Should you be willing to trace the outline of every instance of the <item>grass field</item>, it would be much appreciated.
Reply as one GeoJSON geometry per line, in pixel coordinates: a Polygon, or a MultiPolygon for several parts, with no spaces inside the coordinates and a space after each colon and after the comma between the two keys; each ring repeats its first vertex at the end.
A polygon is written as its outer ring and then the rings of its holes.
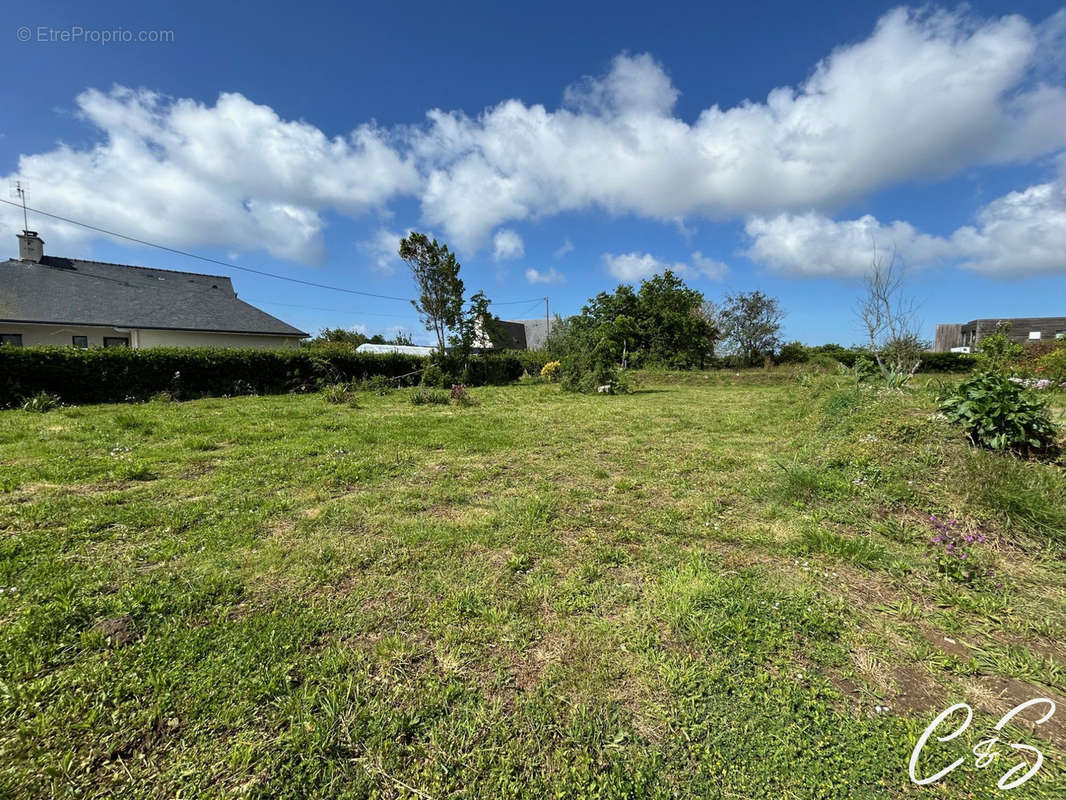
{"type": "Polygon", "coordinates": [[[1009,749],[988,768],[977,769],[969,752],[1015,704],[1042,695],[1064,703],[1048,725],[1007,727],[1003,742],[1027,742],[1045,752],[1045,766],[1012,797],[1066,797],[1066,569],[1066,480],[1061,466],[1022,462],[971,449],[935,412],[932,390],[919,387],[904,395],[857,389],[840,379],[718,373],[651,377],[630,396],[572,396],[540,383],[474,390],[477,406],[413,406],[404,392],[359,395],[356,408],[316,394],[0,412],[0,796],[11,797],[810,798],[995,797],[995,780],[1021,758],[1009,749]],[[925,776],[966,755],[965,763],[933,787],[912,786],[906,768],[917,737],[938,712],[961,699],[977,709],[971,729],[952,742],[930,741],[919,766],[925,776]],[[931,513],[986,541],[971,546],[976,575],[969,580],[932,544],[931,513]]]}

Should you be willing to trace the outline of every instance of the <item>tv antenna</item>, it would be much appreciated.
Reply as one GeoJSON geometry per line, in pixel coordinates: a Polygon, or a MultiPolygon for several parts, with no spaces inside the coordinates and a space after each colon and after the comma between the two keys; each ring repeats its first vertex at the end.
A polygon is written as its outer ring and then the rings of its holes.
{"type": "Polygon", "coordinates": [[[26,188],[20,180],[14,182],[11,188],[11,194],[12,198],[18,199],[22,205],[24,216],[24,231],[28,230],[28,220],[26,202],[26,188]]]}

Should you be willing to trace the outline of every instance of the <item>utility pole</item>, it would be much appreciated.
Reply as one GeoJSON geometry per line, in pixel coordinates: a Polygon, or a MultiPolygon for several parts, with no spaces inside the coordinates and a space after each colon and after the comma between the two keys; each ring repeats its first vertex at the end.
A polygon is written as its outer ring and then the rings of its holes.
{"type": "Polygon", "coordinates": [[[550,320],[549,301],[549,297],[545,296],[546,322],[546,341],[548,336],[550,336],[550,320]]]}

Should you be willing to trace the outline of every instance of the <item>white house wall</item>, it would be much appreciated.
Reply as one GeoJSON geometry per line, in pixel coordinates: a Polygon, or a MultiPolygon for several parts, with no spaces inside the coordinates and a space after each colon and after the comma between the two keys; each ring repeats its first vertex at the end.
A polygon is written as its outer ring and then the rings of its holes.
{"type": "Polygon", "coordinates": [[[269,349],[298,346],[298,337],[258,334],[236,334],[207,332],[140,329],[134,330],[103,327],[69,326],[0,322],[0,333],[21,334],[23,346],[72,346],[74,336],[86,336],[90,347],[102,347],[104,337],[128,337],[132,347],[217,347],[269,349]]]}

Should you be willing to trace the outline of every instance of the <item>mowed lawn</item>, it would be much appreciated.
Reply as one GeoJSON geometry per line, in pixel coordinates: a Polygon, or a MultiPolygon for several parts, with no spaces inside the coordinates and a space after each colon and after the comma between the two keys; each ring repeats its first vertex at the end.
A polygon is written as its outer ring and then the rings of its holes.
{"type": "Polygon", "coordinates": [[[995,781],[1021,758],[1009,748],[989,768],[977,769],[971,751],[1007,709],[1035,696],[1063,702],[1055,719],[1035,730],[1011,724],[1000,736],[1043,750],[1046,764],[1011,797],[1066,797],[1066,569],[1066,484],[1061,466],[1021,462],[973,450],[936,412],[931,388],[882,394],[836,378],[721,373],[650,377],[630,396],[576,396],[542,384],[473,389],[477,406],[413,406],[404,391],[360,394],[355,408],[311,394],[0,412],[0,797],[770,798],[995,797],[995,781]],[[994,572],[970,585],[938,573],[930,513],[986,537],[981,556],[994,572]],[[913,786],[906,770],[917,737],[938,713],[959,700],[977,710],[969,731],[951,742],[930,741],[919,766],[925,776],[966,755],[967,761],[932,788],[913,786]]]}

